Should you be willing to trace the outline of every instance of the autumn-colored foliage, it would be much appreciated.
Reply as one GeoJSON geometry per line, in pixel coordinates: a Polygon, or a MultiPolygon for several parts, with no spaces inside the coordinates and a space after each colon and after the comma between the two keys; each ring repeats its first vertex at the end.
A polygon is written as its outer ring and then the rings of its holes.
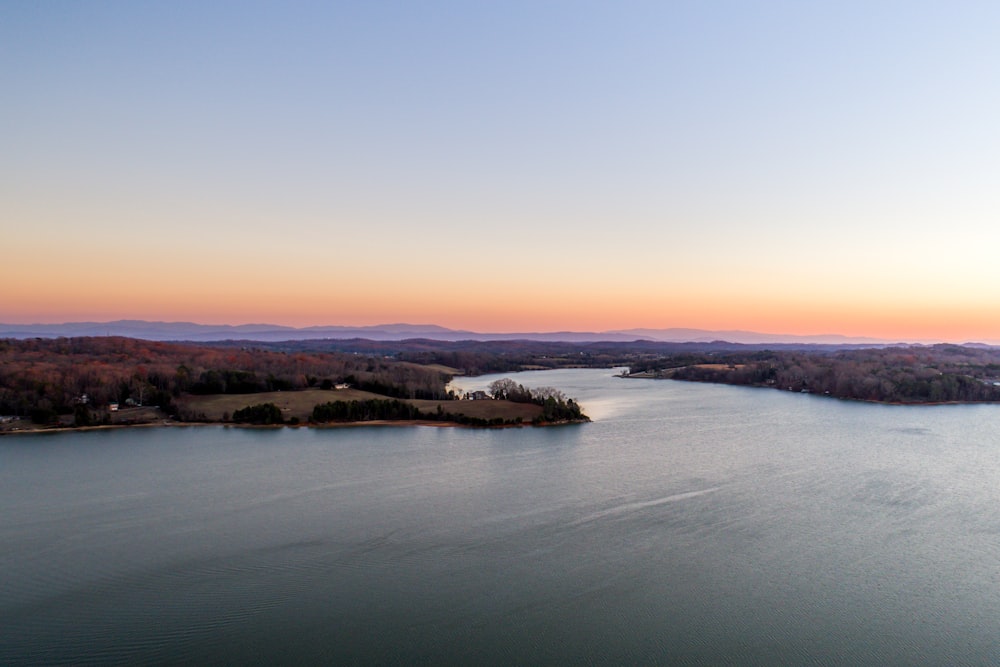
{"type": "Polygon", "coordinates": [[[93,337],[48,339],[0,340],[0,414],[28,416],[72,413],[80,403],[99,410],[113,404],[158,405],[170,412],[173,399],[184,393],[246,393],[298,389],[343,381],[349,377],[359,385],[377,386],[401,398],[445,398],[448,377],[441,372],[379,356],[329,352],[281,352],[242,347],[228,347],[156,342],[118,337],[93,337]]]}
{"type": "Polygon", "coordinates": [[[769,387],[790,391],[814,393],[842,398],[897,403],[973,402],[1000,401],[1000,350],[956,345],[937,345],[874,349],[848,350],[833,352],[777,351],[734,352],[722,355],[664,357],[655,362],[632,368],[633,373],[653,370],[653,374],[674,379],[769,387]]]}

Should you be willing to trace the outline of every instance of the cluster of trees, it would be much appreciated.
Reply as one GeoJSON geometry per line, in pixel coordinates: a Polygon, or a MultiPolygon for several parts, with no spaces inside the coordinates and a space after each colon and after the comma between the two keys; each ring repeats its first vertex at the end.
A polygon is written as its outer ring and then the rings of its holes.
{"type": "Polygon", "coordinates": [[[311,418],[314,423],[341,422],[358,422],[363,421],[386,420],[398,421],[403,420],[416,420],[424,418],[420,410],[408,403],[395,399],[373,399],[369,400],[335,401],[314,406],[311,418]]]}
{"type": "MultiPolygon", "coordinates": [[[[411,404],[397,399],[373,399],[369,400],[334,401],[316,405],[312,412],[310,421],[314,423],[346,422],[424,420],[437,420],[455,416],[446,414],[440,408],[436,413],[425,414],[411,404]]],[[[263,425],[282,424],[284,421],[281,409],[273,403],[263,403],[248,406],[234,412],[230,420],[236,423],[263,425]]],[[[299,423],[296,418],[293,423],[299,423]]]]}
{"type": "Polygon", "coordinates": [[[530,389],[508,378],[501,378],[491,383],[488,388],[489,395],[496,400],[505,400],[521,403],[531,403],[541,406],[543,410],[542,414],[534,419],[538,422],[571,421],[587,419],[577,403],[559,390],[551,387],[542,387],[530,389]]]}
{"type": "Polygon", "coordinates": [[[567,399],[565,394],[559,390],[551,387],[542,387],[531,389],[525,387],[509,378],[501,378],[491,383],[488,388],[488,393],[494,400],[506,400],[519,403],[533,403],[542,405],[546,399],[551,398],[564,403],[567,399]]]}
{"type": "Polygon", "coordinates": [[[280,408],[273,403],[264,403],[249,406],[235,411],[232,416],[232,422],[260,425],[282,424],[284,421],[280,408]]]}
{"type": "Polygon", "coordinates": [[[84,398],[91,409],[100,410],[112,403],[156,405],[174,414],[173,399],[185,393],[252,393],[277,390],[292,390],[353,380],[353,384],[402,398],[446,398],[449,376],[437,370],[382,357],[368,357],[351,353],[317,352],[289,352],[251,348],[154,342],[118,337],[91,337],[23,340],[0,339],[0,414],[51,420],[53,415],[71,415],[84,398]]]}
{"type": "Polygon", "coordinates": [[[579,405],[572,399],[568,399],[564,401],[558,400],[552,397],[547,397],[540,404],[544,410],[540,416],[536,417],[534,421],[539,423],[546,422],[577,421],[590,421],[582,411],[579,405]]]}
{"type": "Polygon", "coordinates": [[[265,377],[260,377],[253,371],[230,369],[211,369],[201,373],[197,381],[190,384],[188,391],[193,394],[205,395],[216,394],[247,394],[272,391],[290,390],[296,388],[294,381],[289,378],[280,378],[269,374],[265,377]]]}
{"type": "Polygon", "coordinates": [[[360,401],[335,401],[315,406],[310,420],[315,423],[346,422],[357,422],[381,420],[390,421],[418,420],[429,421],[443,421],[475,426],[492,426],[515,425],[523,423],[521,417],[510,419],[495,417],[489,419],[445,412],[440,405],[435,412],[423,412],[411,404],[395,399],[375,399],[360,401]]]}
{"type": "Polygon", "coordinates": [[[1000,350],[952,345],[937,345],[840,351],[831,353],[807,352],[760,352],[702,357],[691,364],[691,359],[664,358],[658,368],[669,369],[668,375],[674,379],[769,387],[828,395],[841,398],[899,403],[967,402],[1000,401],[1000,350]]]}

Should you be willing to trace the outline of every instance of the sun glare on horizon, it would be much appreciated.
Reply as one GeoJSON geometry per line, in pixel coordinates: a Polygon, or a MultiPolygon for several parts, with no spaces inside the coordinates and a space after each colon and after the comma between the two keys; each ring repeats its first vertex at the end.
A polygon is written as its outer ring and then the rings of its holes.
{"type": "Polygon", "coordinates": [[[267,322],[296,326],[423,322],[476,331],[596,331],[670,327],[917,340],[1000,340],[997,202],[992,176],[1000,150],[1000,98],[982,82],[995,79],[997,9],[979,5],[894,12],[861,6],[681,5],[579,6],[569,13],[544,6],[385,8],[347,4],[290,12],[276,5],[206,6],[181,3],[170,12],[141,5],[6,5],[0,9],[0,55],[20,65],[3,70],[0,218],[9,254],[0,265],[0,323],[137,319],[218,323],[267,322]]]}

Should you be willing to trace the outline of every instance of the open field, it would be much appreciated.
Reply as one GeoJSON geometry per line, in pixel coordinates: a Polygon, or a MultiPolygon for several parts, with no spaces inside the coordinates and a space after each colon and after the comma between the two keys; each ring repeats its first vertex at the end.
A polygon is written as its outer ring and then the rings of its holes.
{"type": "MultiPolygon", "coordinates": [[[[315,405],[337,401],[391,400],[390,397],[354,389],[332,390],[310,389],[299,391],[268,392],[249,394],[207,395],[203,396],[193,395],[185,396],[177,400],[177,404],[185,411],[211,421],[222,421],[226,413],[230,416],[237,410],[256,404],[273,403],[281,409],[285,422],[295,416],[302,422],[308,422],[315,405]]],[[[435,413],[439,404],[444,412],[486,419],[500,418],[515,419],[519,417],[528,422],[543,411],[539,405],[492,400],[464,401],[400,399],[417,407],[423,412],[435,413]]]]}
{"type": "Polygon", "coordinates": [[[222,421],[227,412],[230,417],[237,410],[256,404],[273,403],[282,410],[282,416],[286,421],[295,416],[301,421],[307,421],[316,405],[334,401],[359,401],[388,398],[379,394],[353,389],[331,390],[307,389],[299,391],[283,391],[246,394],[189,395],[177,399],[176,403],[182,410],[199,416],[203,414],[205,419],[212,421],[222,421]]]}

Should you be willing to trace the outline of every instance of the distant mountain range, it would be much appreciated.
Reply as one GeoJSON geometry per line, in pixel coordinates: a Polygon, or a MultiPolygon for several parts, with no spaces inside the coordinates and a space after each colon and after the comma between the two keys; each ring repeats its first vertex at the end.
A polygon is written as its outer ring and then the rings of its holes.
{"type": "Polygon", "coordinates": [[[748,344],[776,343],[793,344],[882,345],[897,342],[873,338],[836,335],[783,335],[734,330],[718,331],[684,328],[652,329],[633,329],[598,332],[569,332],[485,333],[450,329],[436,325],[392,324],[353,327],[347,326],[318,326],[299,328],[271,324],[209,325],[186,322],[154,322],[139,320],[119,320],[111,322],[83,322],[56,324],[0,324],[0,338],[10,338],[102,336],[122,336],[147,340],[204,342],[230,340],[243,340],[269,342],[298,340],[362,338],[379,341],[393,341],[420,338],[445,341],[476,340],[487,341],[510,340],[528,340],[557,342],[629,342],[637,340],[667,342],[708,342],[719,341],[748,344]]]}

